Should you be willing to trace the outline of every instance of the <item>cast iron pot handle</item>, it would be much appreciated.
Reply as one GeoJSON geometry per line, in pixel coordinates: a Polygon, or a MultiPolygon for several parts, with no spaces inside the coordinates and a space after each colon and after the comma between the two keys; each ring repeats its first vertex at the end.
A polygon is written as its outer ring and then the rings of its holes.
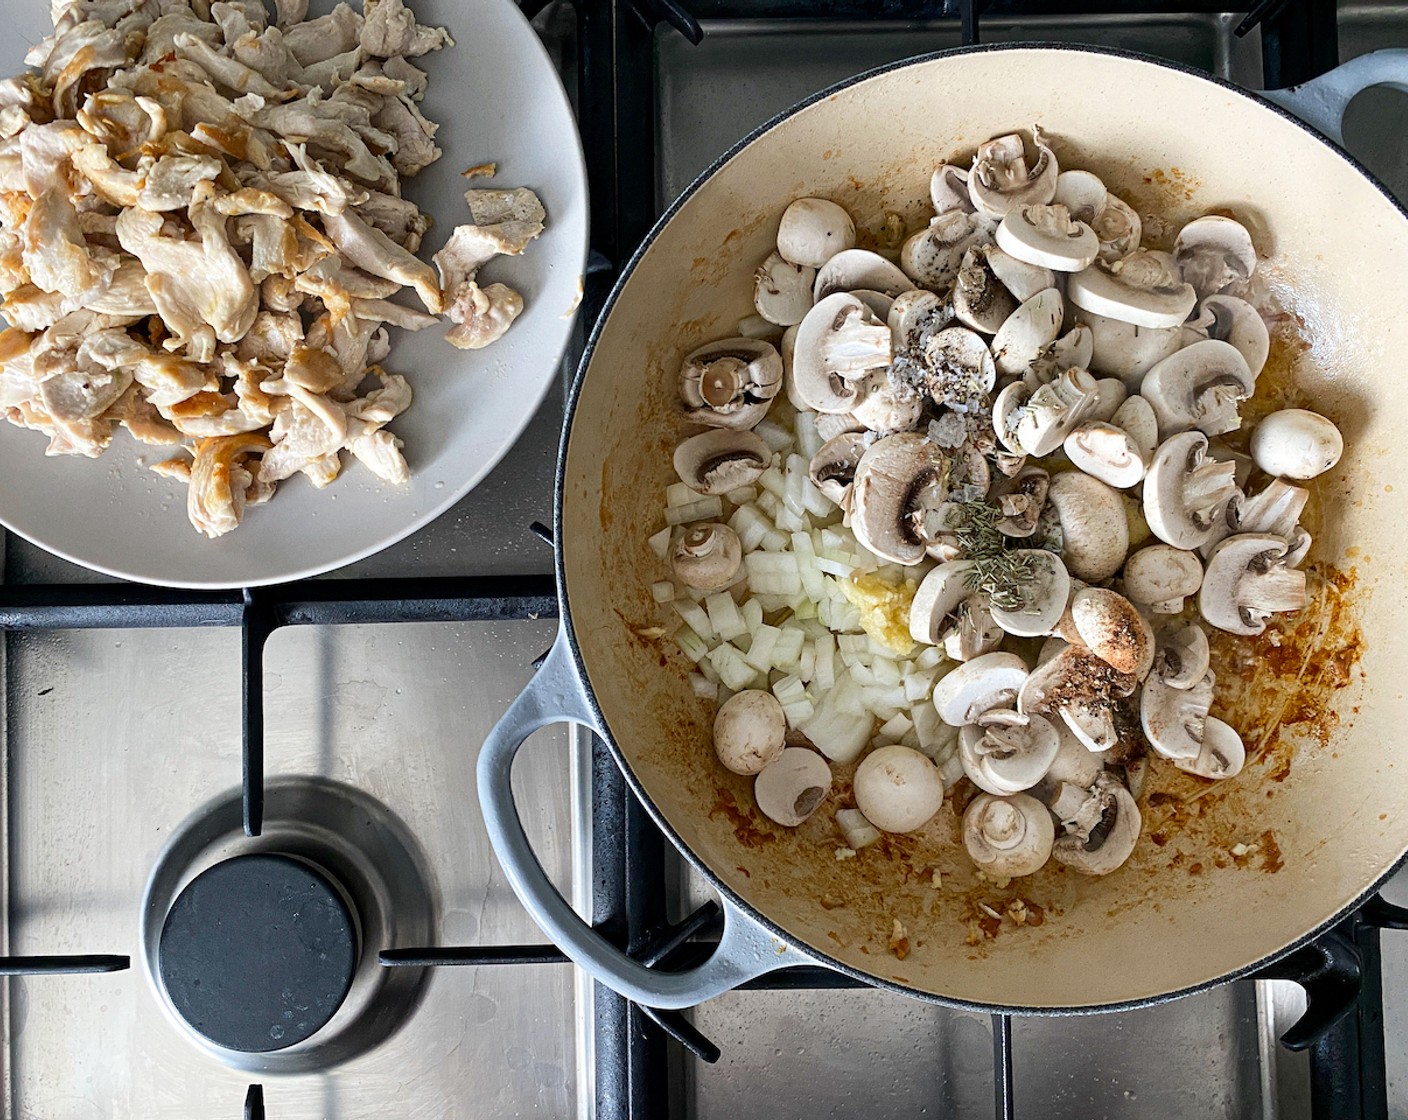
{"type": "Polygon", "coordinates": [[[1297,116],[1335,143],[1343,146],[1343,118],[1349,103],[1361,91],[1376,85],[1387,85],[1408,92],[1408,49],[1384,49],[1359,56],[1313,80],[1285,90],[1265,92],[1262,96],[1297,116]]]}
{"type": "Polygon", "coordinates": [[[725,923],[719,946],[707,961],[685,972],[661,972],[634,961],[590,928],[553,886],[534,853],[522,825],[512,791],[511,770],[517,752],[532,732],[551,723],[572,722],[602,734],[584,685],[577,674],[564,632],[560,630],[556,642],[537,674],[496,725],[482,747],[477,766],[477,782],[483,817],[494,851],[520,901],[551,940],[599,982],[637,1003],[661,1009],[681,1009],[706,1001],[760,975],[784,967],[815,963],[811,958],[779,939],[727,899],[723,900],[725,923]]]}

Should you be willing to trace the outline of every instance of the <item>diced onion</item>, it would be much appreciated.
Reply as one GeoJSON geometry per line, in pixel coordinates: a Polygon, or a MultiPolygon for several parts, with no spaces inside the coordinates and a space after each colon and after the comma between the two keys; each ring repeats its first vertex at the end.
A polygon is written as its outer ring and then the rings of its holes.
{"type": "Polygon", "coordinates": [[[715,700],[718,694],[718,684],[708,680],[700,674],[696,673],[690,676],[691,685],[695,695],[706,699],[715,700]]]}
{"type": "Polygon", "coordinates": [[[687,504],[666,509],[666,522],[672,526],[696,521],[717,519],[722,513],[722,500],[718,495],[701,497],[698,501],[687,504]]]}
{"type": "Polygon", "coordinates": [[[685,623],[689,626],[702,638],[706,640],[714,637],[714,631],[706,611],[693,601],[677,599],[671,604],[685,623]]]}
{"type": "Polygon", "coordinates": [[[650,537],[648,543],[651,549],[659,559],[664,560],[669,556],[671,543],[672,530],[669,526],[650,537]]]}
{"type": "Polygon", "coordinates": [[[698,662],[705,657],[709,651],[706,643],[688,624],[684,624],[674,633],[674,638],[681,651],[693,661],[698,662]]]}
{"type": "Polygon", "coordinates": [[[674,600],[676,596],[676,589],[674,583],[668,580],[653,583],[651,589],[652,597],[656,603],[668,603],[674,600]]]}
{"type": "Polygon", "coordinates": [[[858,809],[841,809],[836,812],[836,821],[846,839],[847,846],[854,850],[859,850],[877,841],[882,833],[872,825],[858,809]]]}

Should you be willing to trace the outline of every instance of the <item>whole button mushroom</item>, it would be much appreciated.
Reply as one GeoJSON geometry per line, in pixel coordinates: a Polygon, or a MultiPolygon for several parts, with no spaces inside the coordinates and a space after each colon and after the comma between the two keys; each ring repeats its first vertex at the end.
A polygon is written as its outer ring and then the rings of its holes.
{"type": "Polygon", "coordinates": [[[794,265],[818,269],[837,253],[854,247],[856,243],[855,225],[849,214],[839,205],[828,200],[813,198],[802,198],[791,203],[782,214],[777,241],[778,251],[784,260],[794,265]]]}
{"type": "Polygon", "coordinates": [[[757,774],[779,759],[784,752],[786,728],[785,716],[780,704],[771,693],[752,689],[736,693],[719,708],[714,721],[714,747],[720,762],[733,773],[748,776],[757,774]]]}
{"type": "Polygon", "coordinates": [[[1071,576],[1089,582],[1097,582],[1112,577],[1124,561],[1129,545],[1129,529],[1123,503],[1118,492],[1106,484],[1080,471],[1067,471],[1055,475],[1050,481],[1047,500],[1058,516],[1063,536],[1062,557],[1071,576]]]}
{"type": "Polygon", "coordinates": [[[854,792],[858,808],[876,828],[893,833],[911,832],[921,827],[939,810],[944,794],[944,782],[940,771],[924,754],[903,746],[894,745],[878,748],[866,757],[857,768],[854,779],[854,792]]]}
{"type": "Polygon", "coordinates": [[[1182,611],[1185,598],[1197,594],[1203,579],[1203,566],[1196,553],[1160,543],[1147,546],[1133,553],[1125,564],[1124,589],[1130,599],[1145,606],[1155,614],[1176,614],[1182,611]]]}
{"type": "Polygon", "coordinates": [[[1256,466],[1270,475],[1299,480],[1313,479],[1336,465],[1343,454],[1343,439],[1337,427],[1323,415],[1304,409],[1285,409],[1270,414],[1257,425],[1251,434],[1250,451],[1256,466]]]}
{"type": "Polygon", "coordinates": [[[1046,807],[1029,795],[1021,793],[1001,797],[983,793],[974,798],[964,813],[963,834],[965,846],[974,863],[987,875],[1003,878],[1015,878],[1031,874],[1040,869],[1052,854],[1054,841],[1054,822],[1046,807]]]}
{"type": "Polygon", "coordinates": [[[690,526],[677,543],[671,558],[675,575],[689,587],[707,591],[718,591],[732,584],[740,566],[742,555],[741,543],[736,533],[726,525],[715,523],[701,523],[690,526]]]}
{"type": "Polygon", "coordinates": [[[1097,656],[1120,672],[1141,678],[1153,664],[1155,645],[1153,632],[1139,611],[1131,602],[1115,592],[1100,588],[1086,588],[1075,596],[1070,607],[1075,628],[1082,642],[1097,656]]]}
{"type": "Polygon", "coordinates": [[[754,796],[759,809],[773,821],[786,827],[798,827],[816,810],[830,791],[831,773],[828,764],[819,754],[804,748],[785,748],[777,759],[759,773],[754,781],[754,796]]]}

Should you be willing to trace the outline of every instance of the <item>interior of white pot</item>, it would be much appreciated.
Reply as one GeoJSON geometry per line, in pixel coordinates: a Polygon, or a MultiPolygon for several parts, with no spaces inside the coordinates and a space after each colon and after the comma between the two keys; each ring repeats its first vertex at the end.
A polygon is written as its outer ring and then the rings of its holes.
{"type": "Polygon", "coordinates": [[[1322,923],[1388,870],[1408,845],[1408,819],[1395,811],[1405,792],[1408,635],[1398,624],[1407,594],[1403,534],[1408,451],[1394,405],[1408,334],[1400,308],[1408,223],[1381,192],[1320,140],[1248,97],[1177,69],[1095,52],[1029,48],[945,56],[888,71],[815,101],[741,150],[686,200],[635,267],[595,344],[572,422],[562,502],[567,602],[589,680],[621,753],[670,828],[732,891],[811,948],[872,975],[954,999],[1039,1009],[1125,1002],[1201,984],[1274,953],[1322,923]],[[933,166],[989,137],[1040,123],[1065,165],[1092,169],[1142,213],[1166,217],[1166,244],[1184,219],[1213,209],[1232,213],[1250,227],[1287,313],[1257,400],[1311,404],[1340,424],[1347,441],[1345,460],[1317,484],[1312,606],[1280,637],[1260,639],[1239,668],[1219,645],[1220,709],[1248,741],[1249,761],[1239,778],[1213,787],[1156,762],[1143,800],[1144,836],[1129,863],[1108,878],[1088,879],[1055,866],[1005,887],[977,880],[955,833],[952,802],[920,833],[887,839],[840,863],[834,810],[852,803],[844,772],[827,803],[799,830],[776,827],[754,810],[748,780],[724,772],[709,745],[712,706],[691,694],[688,660],[650,630],[661,622],[649,585],[667,574],[645,541],[660,525],[672,449],[687,429],[677,413],[676,376],[681,356],[751,314],[752,272],[772,247],[781,210],[795,197],[818,194],[847,206],[864,230],[894,209],[916,229],[928,219],[927,184],[933,166]],[[1014,900],[1024,903],[1025,925],[1011,917],[1014,900]]]}

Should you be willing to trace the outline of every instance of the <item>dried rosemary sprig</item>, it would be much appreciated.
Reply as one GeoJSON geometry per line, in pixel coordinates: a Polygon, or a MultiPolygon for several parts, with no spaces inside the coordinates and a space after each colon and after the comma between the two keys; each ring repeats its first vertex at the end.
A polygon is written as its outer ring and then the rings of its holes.
{"type": "Polygon", "coordinates": [[[1003,516],[998,507],[980,499],[954,504],[947,515],[947,527],[955,534],[960,551],[974,563],[964,581],[974,591],[987,592],[994,607],[1010,611],[1023,610],[1027,605],[1027,592],[1036,577],[1033,559],[1029,552],[1009,549],[1005,538],[997,527],[1003,516]]]}

